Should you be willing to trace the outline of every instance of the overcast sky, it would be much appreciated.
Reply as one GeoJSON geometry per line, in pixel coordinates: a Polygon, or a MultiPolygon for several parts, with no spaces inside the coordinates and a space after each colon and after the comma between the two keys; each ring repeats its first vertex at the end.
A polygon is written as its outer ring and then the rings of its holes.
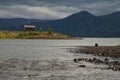
{"type": "Polygon", "coordinates": [[[0,18],[26,18],[43,19],[58,19],[63,18],[77,12],[84,11],[88,11],[93,14],[96,15],[101,15],[110,13],[115,11],[119,11],[120,9],[120,0],[0,0],[0,18]]]}

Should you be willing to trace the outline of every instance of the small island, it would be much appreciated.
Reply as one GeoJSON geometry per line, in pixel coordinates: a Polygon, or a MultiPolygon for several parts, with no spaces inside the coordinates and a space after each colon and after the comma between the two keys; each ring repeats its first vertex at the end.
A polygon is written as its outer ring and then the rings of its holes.
{"type": "Polygon", "coordinates": [[[53,30],[49,30],[47,31],[0,31],[0,39],[77,39],[74,37],[70,37],[72,36],[65,35],[58,33],[51,31],[53,30]]]}

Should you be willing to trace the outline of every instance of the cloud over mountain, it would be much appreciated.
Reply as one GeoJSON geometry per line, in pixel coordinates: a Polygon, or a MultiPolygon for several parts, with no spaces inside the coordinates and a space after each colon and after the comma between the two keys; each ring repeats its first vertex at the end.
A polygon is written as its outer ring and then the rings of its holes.
{"type": "Polygon", "coordinates": [[[45,19],[56,19],[63,18],[74,13],[84,10],[86,10],[96,15],[101,15],[109,13],[116,11],[119,11],[120,9],[120,1],[118,0],[63,0],[65,1],[57,0],[0,0],[0,18],[13,18],[20,17],[24,18],[45,19]]]}

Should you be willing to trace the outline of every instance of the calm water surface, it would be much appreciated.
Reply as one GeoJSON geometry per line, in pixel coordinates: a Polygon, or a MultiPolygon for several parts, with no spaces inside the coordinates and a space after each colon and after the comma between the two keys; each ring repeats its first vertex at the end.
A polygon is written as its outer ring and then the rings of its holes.
{"type": "Polygon", "coordinates": [[[82,40],[42,40],[44,39],[40,40],[17,40],[13,39],[15,40],[9,39],[11,40],[6,40],[4,39],[0,40],[0,59],[9,59],[14,58],[31,59],[69,59],[73,58],[73,55],[71,54],[67,54],[66,49],[64,48],[69,48],[77,46],[92,46],[96,43],[97,43],[102,46],[102,45],[105,46],[113,46],[120,45],[120,38],[85,38],[82,40]]]}

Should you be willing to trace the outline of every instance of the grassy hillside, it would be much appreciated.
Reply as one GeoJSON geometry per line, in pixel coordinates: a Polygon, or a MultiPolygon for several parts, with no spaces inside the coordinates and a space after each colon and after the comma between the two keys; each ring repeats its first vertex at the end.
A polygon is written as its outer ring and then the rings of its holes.
{"type": "Polygon", "coordinates": [[[49,32],[39,31],[41,32],[31,31],[24,31],[20,32],[16,31],[0,31],[0,39],[74,39],[74,38],[69,36],[58,33],[47,31],[49,32]]]}

